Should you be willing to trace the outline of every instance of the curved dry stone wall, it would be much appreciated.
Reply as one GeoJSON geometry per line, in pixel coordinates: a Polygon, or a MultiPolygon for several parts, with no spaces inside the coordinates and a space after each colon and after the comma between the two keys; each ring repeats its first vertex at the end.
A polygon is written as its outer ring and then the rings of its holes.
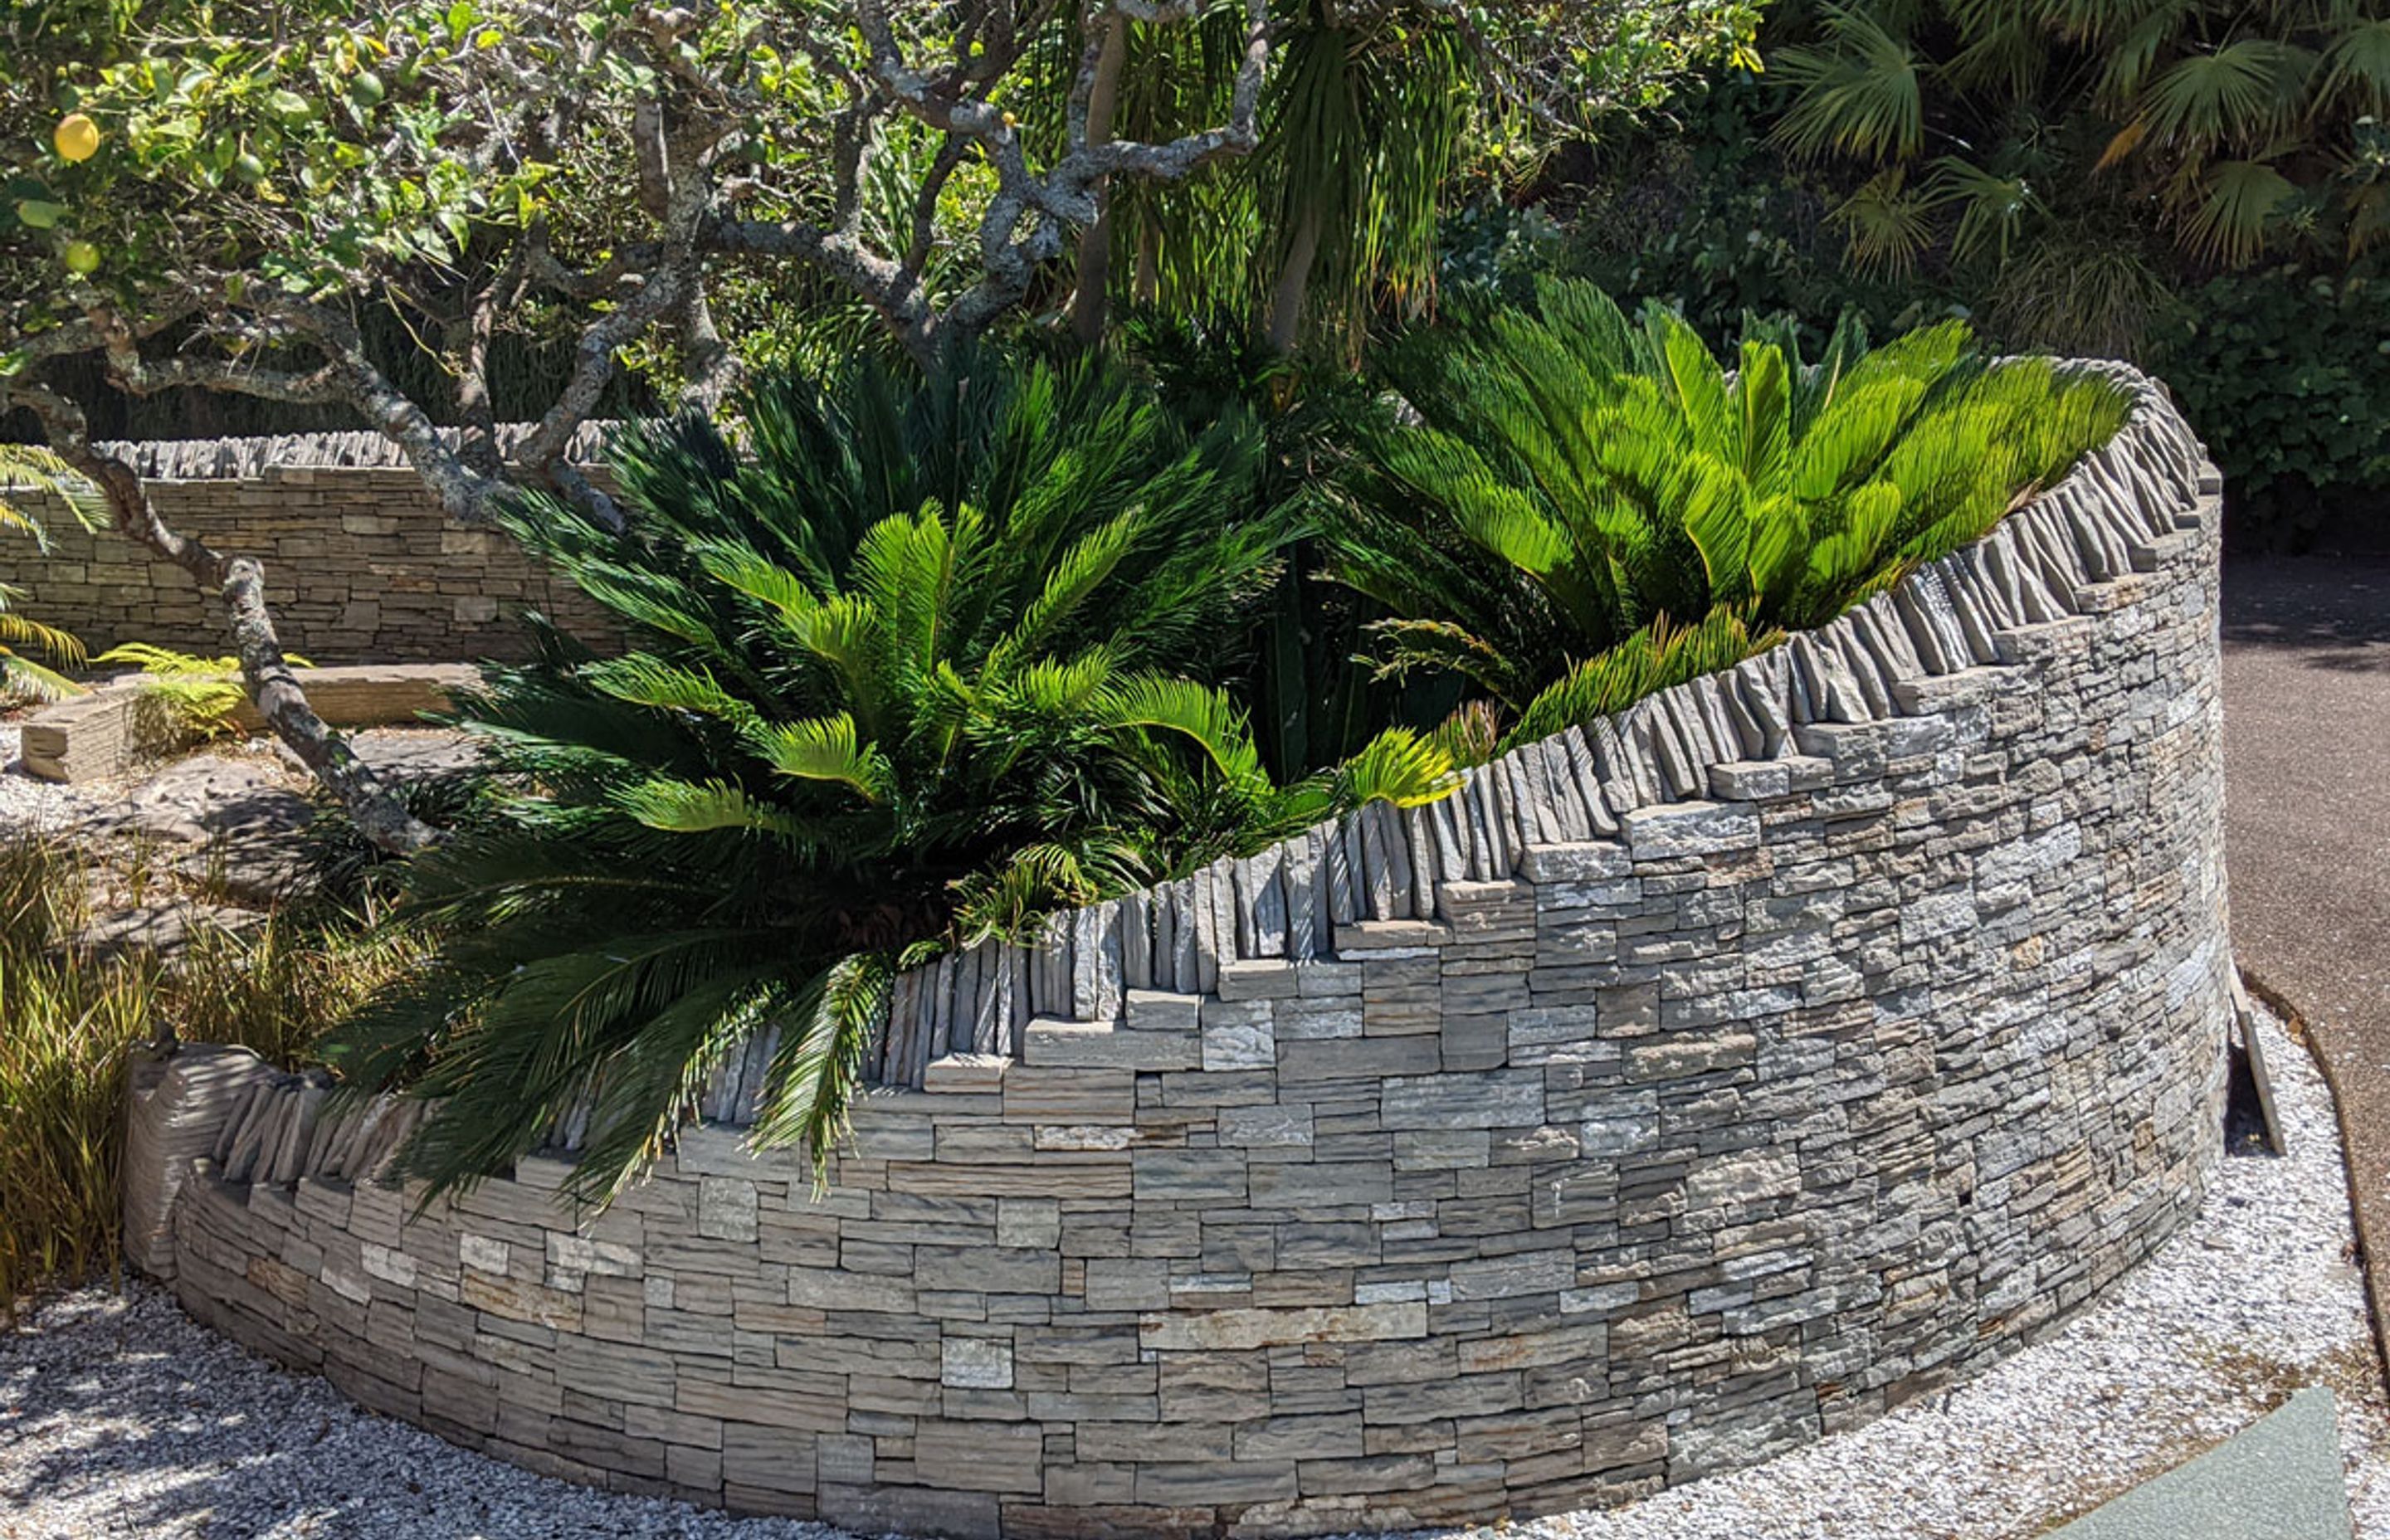
{"type": "Polygon", "coordinates": [[[655,1178],[581,1225],[553,1202],[575,1140],[406,1224],[414,1199],[366,1180],[406,1128],[405,1106],[324,1117],[322,1088],[224,1052],[191,1050],[141,1072],[130,1162],[132,1248],[204,1319],[289,1363],[321,1368],[360,1401],[511,1460],[597,1483],[882,1529],[981,1535],[1314,1532],[1482,1519],[1606,1502],[1765,1457],[1961,1376],[2066,1316],[2161,1241],[2197,1203],[2218,1153],[2229,965],[2221,840],[2215,477],[2170,405],[2134,376],[2141,402],[2122,439],[1978,545],[1771,655],[1514,755],[1421,816],[1376,814],[1064,923],[1043,949],[979,953],[914,976],[870,1097],[828,1195],[815,1199],[799,1161],[742,1148],[753,1061],[730,1069],[655,1178]]]}
{"type": "MultiPolygon", "coordinates": [[[[600,645],[620,635],[619,621],[567,583],[556,583],[503,532],[465,526],[446,517],[389,440],[377,432],[331,432],[272,437],[106,444],[142,474],[169,527],[261,560],[283,645],[319,664],[525,659],[532,647],[520,615],[535,609],[600,645]]],[[[28,609],[98,650],[124,642],[146,642],[211,657],[231,650],[219,598],[194,584],[187,572],[111,531],[86,532],[53,497],[29,497],[51,537],[46,554],[19,540],[0,544],[0,581],[26,593],[28,609]]],[[[573,441],[577,456],[596,456],[604,425],[593,425],[573,441]]],[[[501,432],[508,442],[525,430],[513,426],[501,432]]]]}

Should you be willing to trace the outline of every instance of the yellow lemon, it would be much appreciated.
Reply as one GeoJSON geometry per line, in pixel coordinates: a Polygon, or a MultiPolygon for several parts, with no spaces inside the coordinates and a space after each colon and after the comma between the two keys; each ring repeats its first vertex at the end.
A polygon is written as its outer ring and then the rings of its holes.
{"type": "Polygon", "coordinates": [[[83,162],[97,152],[101,137],[97,126],[90,117],[81,112],[73,112],[60,120],[54,133],[53,143],[58,155],[71,162],[83,162]]]}
{"type": "Polygon", "coordinates": [[[85,239],[69,242],[62,253],[64,263],[71,272],[80,275],[87,275],[96,271],[101,263],[101,253],[96,246],[85,239]]]}

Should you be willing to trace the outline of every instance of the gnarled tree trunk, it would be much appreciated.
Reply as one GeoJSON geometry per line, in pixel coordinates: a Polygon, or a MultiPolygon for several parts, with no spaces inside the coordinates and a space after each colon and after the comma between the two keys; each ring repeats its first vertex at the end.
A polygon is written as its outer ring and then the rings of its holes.
{"type": "Polygon", "coordinates": [[[53,451],[100,491],[120,533],[186,570],[200,586],[217,591],[228,611],[235,648],[249,695],[265,722],[319,781],[339,799],[363,835],[378,848],[394,853],[410,853],[434,843],[438,832],[412,815],[378,774],[313,710],[284,655],[264,595],[263,567],[252,558],[225,555],[164,523],[137,473],[127,463],[92,444],[83,410],[66,398],[46,389],[35,388],[18,392],[42,419],[53,451]]]}

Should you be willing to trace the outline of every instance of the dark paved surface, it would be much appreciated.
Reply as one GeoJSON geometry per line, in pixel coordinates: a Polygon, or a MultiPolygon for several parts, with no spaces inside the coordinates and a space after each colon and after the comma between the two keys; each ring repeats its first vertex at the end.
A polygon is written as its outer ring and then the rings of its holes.
{"type": "Polygon", "coordinates": [[[2390,1319],[2390,559],[2277,558],[2228,560],[2223,580],[2229,863],[2235,950],[2243,968],[2303,1016],[2319,1049],[2341,1110],[2377,1323],[2390,1319]]]}

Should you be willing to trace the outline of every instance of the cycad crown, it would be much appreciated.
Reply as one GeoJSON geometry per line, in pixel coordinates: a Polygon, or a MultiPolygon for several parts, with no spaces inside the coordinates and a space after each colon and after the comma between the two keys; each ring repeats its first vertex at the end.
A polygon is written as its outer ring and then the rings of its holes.
{"type": "Polygon", "coordinates": [[[1371,437],[1358,500],[1335,529],[1339,578],[1380,600],[1396,618],[1381,626],[1388,666],[1446,668],[1465,675],[1509,708],[1516,738],[1538,736],[1769,646],[1778,630],[1815,626],[1894,583],[1911,567],[1965,545],[2121,425],[2126,404],[2114,389],[2037,361],[1983,362],[1957,321],[1927,328],[1871,352],[1856,323],[1840,327],[1814,363],[1803,360],[1792,327],[1751,321],[1731,374],[1676,313],[1652,304],[1634,324],[1598,289],[1553,282],[1530,312],[1484,311],[1396,354],[1393,381],[1425,424],[1383,427],[1371,437]]]}
{"type": "Polygon", "coordinates": [[[1270,585],[1283,533],[1250,496],[1261,449],[1254,426],[1233,414],[1200,434],[1179,429],[1132,379],[1095,365],[1064,369],[984,355],[929,379],[862,364],[822,390],[789,383],[750,404],[743,446],[692,420],[632,442],[614,467],[632,531],[616,534],[549,499],[528,504],[512,520],[524,542],[642,633],[637,651],[597,661],[553,635],[540,665],[495,674],[463,718],[489,745],[505,789],[476,823],[411,866],[408,895],[443,937],[435,964],[353,1022],[336,1055],[359,1085],[407,1083],[446,1103],[405,1153],[406,1168],[442,1187],[472,1180],[534,1147],[570,1107],[594,1109],[576,1181],[583,1197],[606,1197],[660,1150],[723,1058],[769,1023],[781,1029],[757,1135],[828,1149],[897,969],[934,953],[1254,845],[1362,795],[1432,796],[1448,766],[1394,742],[1343,778],[1279,789],[1263,771],[1241,712],[1210,685],[1253,596],[1270,585]]]}

